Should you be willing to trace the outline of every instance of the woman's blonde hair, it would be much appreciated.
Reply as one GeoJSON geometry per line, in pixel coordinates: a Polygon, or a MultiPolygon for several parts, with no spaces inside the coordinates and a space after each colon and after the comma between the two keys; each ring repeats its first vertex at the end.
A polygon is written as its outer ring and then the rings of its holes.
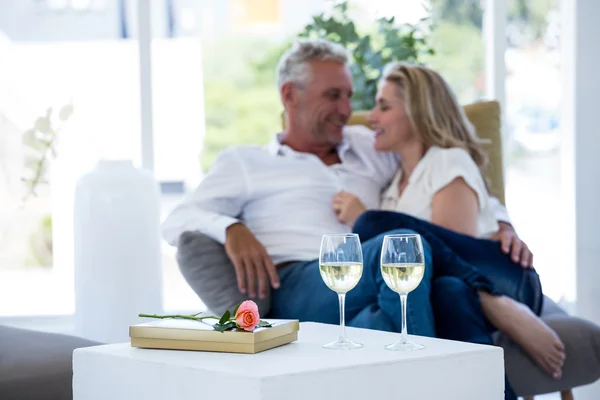
{"type": "Polygon", "coordinates": [[[485,142],[478,138],[472,125],[467,118],[454,93],[446,81],[436,72],[426,67],[399,62],[386,65],[382,75],[382,80],[397,84],[399,96],[404,100],[407,116],[415,133],[420,137],[426,148],[437,146],[444,148],[460,147],[467,151],[478,166],[484,177],[488,157],[480,145],[485,142]]]}

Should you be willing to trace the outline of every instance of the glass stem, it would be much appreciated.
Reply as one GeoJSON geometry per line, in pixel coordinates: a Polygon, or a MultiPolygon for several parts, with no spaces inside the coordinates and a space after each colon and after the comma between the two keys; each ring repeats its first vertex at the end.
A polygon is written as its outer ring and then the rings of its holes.
{"type": "Polygon", "coordinates": [[[408,296],[405,292],[404,294],[400,294],[400,298],[402,310],[402,322],[401,339],[401,343],[406,343],[408,342],[407,331],[407,296],[408,296]]]}
{"type": "Polygon", "coordinates": [[[342,294],[338,293],[339,303],[340,324],[341,330],[340,339],[342,340],[346,340],[345,323],[345,298],[346,294],[342,292],[342,294]]]}

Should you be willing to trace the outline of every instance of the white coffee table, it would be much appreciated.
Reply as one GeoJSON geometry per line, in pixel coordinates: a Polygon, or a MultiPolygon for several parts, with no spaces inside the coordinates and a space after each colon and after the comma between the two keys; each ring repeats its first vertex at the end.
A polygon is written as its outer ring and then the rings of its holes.
{"type": "Polygon", "coordinates": [[[363,329],[347,328],[348,337],[365,344],[364,348],[347,352],[323,349],[319,346],[337,337],[339,326],[313,323],[301,323],[298,342],[253,355],[146,349],[133,348],[127,343],[75,349],[73,359],[73,388],[74,400],[159,400],[173,399],[182,400],[217,399],[227,393],[228,397],[249,400],[366,400],[383,399],[422,400],[504,400],[504,375],[503,352],[502,348],[413,336],[410,338],[425,345],[425,349],[407,353],[384,350],[383,346],[398,339],[399,334],[363,329]]]}

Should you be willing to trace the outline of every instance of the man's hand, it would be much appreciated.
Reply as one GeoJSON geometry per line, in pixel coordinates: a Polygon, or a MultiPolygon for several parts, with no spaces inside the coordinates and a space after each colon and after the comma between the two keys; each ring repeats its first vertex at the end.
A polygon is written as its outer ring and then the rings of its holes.
{"type": "Polygon", "coordinates": [[[259,298],[265,298],[269,281],[273,288],[277,289],[280,284],[277,270],[263,245],[255,237],[246,226],[240,223],[236,223],[228,227],[226,231],[226,236],[225,249],[228,256],[234,265],[239,289],[243,293],[247,293],[253,299],[256,295],[257,282],[259,298]]]}
{"type": "Polygon", "coordinates": [[[505,254],[510,254],[513,262],[520,263],[523,268],[532,268],[533,264],[533,255],[528,247],[518,236],[512,225],[503,222],[499,222],[500,229],[491,238],[492,240],[496,240],[501,242],[502,249],[505,254]]]}
{"type": "Polygon", "coordinates": [[[366,208],[358,198],[352,194],[340,190],[333,198],[333,208],[339,221],[351,227],[353,226],[356,220],[362,213],[366,211],[366,208]]]}

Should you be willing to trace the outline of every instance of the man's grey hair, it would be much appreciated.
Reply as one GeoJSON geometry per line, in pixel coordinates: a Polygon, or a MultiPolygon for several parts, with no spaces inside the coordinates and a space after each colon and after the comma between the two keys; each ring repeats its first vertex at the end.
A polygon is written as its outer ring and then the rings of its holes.
{"type": "Polygon", "coordinates": [[[347,50],[341,45],[322,39],[304,39],[298,41],[281,56],[277,68],[277,83],[280,90],[285,83],[292,82],[298,84],[307,84],[309,79],[309,74],[308,63],[315,61],[331,61],[338,62],[345,65],[349,64],[349,56],[347,50]]]}

